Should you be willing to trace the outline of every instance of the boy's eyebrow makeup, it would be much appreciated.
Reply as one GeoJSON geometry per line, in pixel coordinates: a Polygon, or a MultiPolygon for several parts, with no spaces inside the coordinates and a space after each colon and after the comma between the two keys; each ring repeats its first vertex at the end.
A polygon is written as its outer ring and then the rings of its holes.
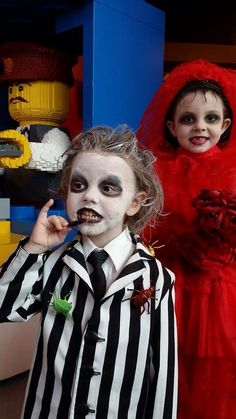
{"type": "MultiPolygon", "coordinates": [[[[117,191],[122,192],[123,188],[122,189],[120,178],[115,175],[106,175],[100,182],[100,186],[103,186],[108,184],[114,187],[117,191]]],[[[79,172],[74,172],[72,176],[70,181],[70,185],[73,185],[73,182],[77,182],[79,181],[85,185],[89,184],[88,183],[85,177],[79,172]]]]}
{"type": "Polygon", "coordinates": [[[118,190],[121,192],[123,190],[121,184],[120,180],[117,176],[113,175],[109,175],[101,181],[101,184],[108,184],[113,186],[118,190]]]}
{"type": "Polygon", "coordinates": [[[74,181],[81,180],[85,181],[86,180],[84,176],[79,172],[74,172],[71,177],[71,178],[70,182],[74,181]]]}

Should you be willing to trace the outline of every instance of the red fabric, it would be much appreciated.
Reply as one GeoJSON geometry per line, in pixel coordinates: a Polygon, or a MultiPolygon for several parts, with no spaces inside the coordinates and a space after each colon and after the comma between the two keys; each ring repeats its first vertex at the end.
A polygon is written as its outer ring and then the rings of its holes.
{"type": "MultiPolygon", "coordinates": [[[[236,72],[219,67],[204,60],[197,60],[179,66],[170,74],[154,97],[144,114],[138,130],[139,139],[157,155],[156,171],[163,185],[165,200],[164,215],[160,217],[158,226],[154,229],[146,229],[144,235],[147,245],[154,245],[156,256],[176,274],[176,310],[179,340],[179,419],[228,419],[236,416],[236,272],[234,208],[236,193],[236,141],[235,122],[233,122],[230,140],[223,150],[216,146],[204,154],[191,154],[181,149],[173,150],[163,137],[165,115],[171,102],[176,94],[189,79],[216,79],[221,85],[234,111],[236,107],[236,72]],[[211,230],[213,220],[199,217],[200,206],[199,195],[203,189],[226,191],[226,195],[233,194],[231,204],[227,204],[227,211],[223,207],[224,223],[216,232],[211,230]]],[[[222,221],[222,213],[219,218],[214,220],[217,225],[222,221]]]]}

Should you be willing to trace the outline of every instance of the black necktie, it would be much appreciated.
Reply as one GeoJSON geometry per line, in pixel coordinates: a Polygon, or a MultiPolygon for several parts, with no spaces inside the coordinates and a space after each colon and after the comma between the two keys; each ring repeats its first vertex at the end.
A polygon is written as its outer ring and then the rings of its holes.
{"type": "Polygon", "coordinates": [[[93,250],[87,259],[94,269],[90,276],[91,282],[93,286],[95,298],[95,300],[100,300],[104,295],[106,291],[106,278],[104,272],[102,268],[102,264],[104,263],[108,256],[107,252],[104,250],[99,251],[97,250],[93,250]]]}

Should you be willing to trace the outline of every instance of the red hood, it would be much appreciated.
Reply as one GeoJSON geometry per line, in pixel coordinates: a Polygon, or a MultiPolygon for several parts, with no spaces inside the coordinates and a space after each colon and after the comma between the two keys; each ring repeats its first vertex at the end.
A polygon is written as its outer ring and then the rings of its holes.
{"type": "MultiPolygon", "coordinates": [[[[165,116],[169,108],[172,101],[178,92],[186,83],[188,81],[195,79],[209,79],[217,81],[221,86],[232,108],[234,115],[234,109],[236,112],[236,71],[221,67],[202,59],[198,59],[181,64],[174,69],[166,78],[155,94],[145,111],[138,127],[137,136],[146,147],[154,152],[154,154],[162,152],[173,154],[173,150],[167,141],[164,140],[164,126],[165,116]]],[[[235,121],[233,121],[231,131],[229,145],[232,137],[236,140],[236,132],[235,121]]]]}

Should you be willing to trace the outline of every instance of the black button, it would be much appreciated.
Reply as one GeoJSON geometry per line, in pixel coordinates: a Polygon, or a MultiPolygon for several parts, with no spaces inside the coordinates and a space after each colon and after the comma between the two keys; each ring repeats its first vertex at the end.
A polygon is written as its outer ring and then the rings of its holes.
{"type": "Polygon", "coordinates": [[[86,365],[81,368],[82,377],[85,378],[90,378],[94,375],[100,375],[100,372],[94,371],[94,369],[90,366],[86,366],[86,365]]]}
{"type": "Polygon", "coordinates": [[[90,409],[88,405],[84,403],[80,403],[82,404],[78,404],[76,408],[76,415],[86,416],[89,413],[95,413],[95,410],[91,409],[90,409]]]}
{"type": "Polygon", "coordinates": [[[87,332],[84,338],[86,343],[91,343],[91,344],[93,343],[105,341],[105,339],[100,337],[99,337],[97,333],[93,331],[87,331],[87,332]]]}

